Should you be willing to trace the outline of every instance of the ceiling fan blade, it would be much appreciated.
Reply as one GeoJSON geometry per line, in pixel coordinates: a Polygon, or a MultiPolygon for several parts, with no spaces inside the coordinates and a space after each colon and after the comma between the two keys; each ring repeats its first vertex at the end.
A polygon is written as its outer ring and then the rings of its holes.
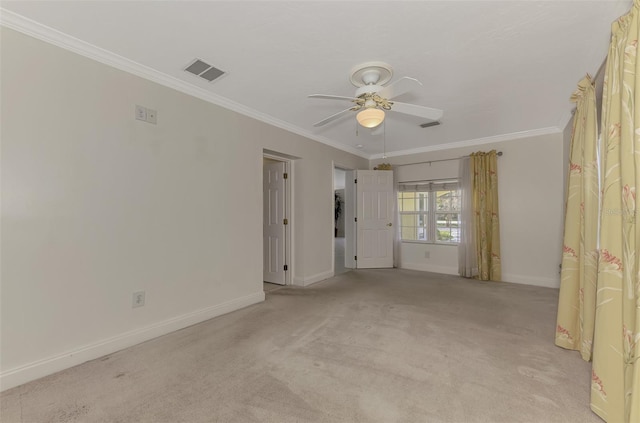
{"type": "Polygon", "coordinates": [[[313,126],[316,127],[324,125],[340,117],[346,113],[352,110],[352,108],[351,107],[346,109],[332,115],[328,117],[321,121],[314,123],[313,126]]]}
{"type": "Polygon", "coordinates": [[[358,99],[359,98],[342,96],[332,95],[314,94],[307,96],[310,98],[330,99],[339,100],[347,100],[351,101],[358,100],[358,99]]]}
{"type": "Polygon", "coordinates": [[[443,110],[428,107],[405,103],[398,102],[394,101],[391,107],[391,111],[415,116],[431,120],[437,121],[442,118],[443,114],[443,110]]]}
{"type": "Polygon", "coordinates": [[[422,86],[422,83],[416,79],[408,77],[403,77],[386,86],[381,90],[376,93],[380,96],[387,99],[391,99],[418,88],[422,86]]]}

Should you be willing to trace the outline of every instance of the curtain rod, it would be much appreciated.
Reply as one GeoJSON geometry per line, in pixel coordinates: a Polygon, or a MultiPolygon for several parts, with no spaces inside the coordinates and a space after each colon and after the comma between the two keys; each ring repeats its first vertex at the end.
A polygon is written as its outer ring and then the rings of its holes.
{"type": "MultiPolygon", "coordinates": [[[[429,164],[437,162],[450,161],[455,160],[459,160],[470,156],[462,156],[462,157],[446,159],[442,159],[427,161],[411,163],[402,164],[394,165],[392,166],[404,166],[422,164],[429,164]]],[[[502,156],[504,152],[498,151],[500,152],[496,152],[497,156],[502,156]]]]}
{"type": "Polygon", "coordinates": [[[399,184],[412,184],[410,183],[422,184],[445,181],[446,182],[457,183],[457,180],[454,178],[448,177],[450,178],[443,178],[423,180],[400,181],[396,182],[399,184]]]}

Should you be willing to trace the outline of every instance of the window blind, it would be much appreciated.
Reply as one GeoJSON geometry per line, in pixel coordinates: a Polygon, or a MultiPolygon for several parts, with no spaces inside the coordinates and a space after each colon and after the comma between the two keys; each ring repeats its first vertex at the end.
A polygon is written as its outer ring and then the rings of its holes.
{"type": "Polygon", "coordinates": [[[455,190],[459,189],[459,184],[457,180],[452,179],[452,180],[421,181],[399,182],[398,185],[398,192],[427,192],[440,191],[455,190]]]}

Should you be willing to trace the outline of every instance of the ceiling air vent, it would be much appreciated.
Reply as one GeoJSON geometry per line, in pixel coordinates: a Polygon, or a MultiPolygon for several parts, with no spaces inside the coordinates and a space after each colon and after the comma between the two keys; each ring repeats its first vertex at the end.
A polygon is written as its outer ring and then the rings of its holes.
{"type": "Polygon", "coordinates": [[[434,122],[429,122],[418,125],[422,128],[426,128],[434,126],[440,125],[440,122],[436,121],[432,121],[434,122]]]}
{"type": "Polygon", "coordinates": [[[207,80],[207,81],[211,82],[225,74],[225,72],[212,66],[205,62],[199,59],[195,59],[190,65],[185,68],[185,72],[186,71],[207,80]]]}

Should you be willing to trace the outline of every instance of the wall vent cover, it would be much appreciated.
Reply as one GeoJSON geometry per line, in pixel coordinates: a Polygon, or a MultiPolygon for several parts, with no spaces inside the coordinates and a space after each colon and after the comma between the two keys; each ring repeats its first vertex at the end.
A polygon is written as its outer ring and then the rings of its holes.
{"type": "Polygon", "coordinates": [[[432,121],[434,122],[429,122],[418,125],[422,128],[428,128],[428,127],[440,125],[440,122],[436,121],[432,121]]]}
{"type": "Polygon", "coordinates": [[[195,59],[191,64],[187,66],[184,70],[211,82],[225,74],[225,72],[212,66],[205,62],[199,59],[195,59]]]}

